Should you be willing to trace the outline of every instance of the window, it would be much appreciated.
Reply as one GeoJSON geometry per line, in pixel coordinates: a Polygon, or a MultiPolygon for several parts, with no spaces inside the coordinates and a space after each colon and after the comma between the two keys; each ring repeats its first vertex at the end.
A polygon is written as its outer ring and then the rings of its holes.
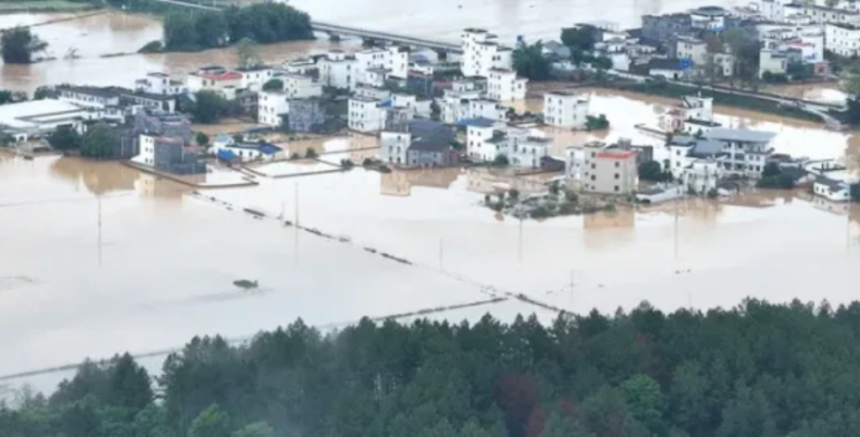
{"type": "Polygon", "coordinates": [[[596,180],[596,176],[595,175],[591,175],[591,180],[594,181],[596,180]]]}
{"type": "Polygon", "coordinates": [[[620,168],[620,164],[619,162],[615,162],[615,166],[616,168],[620,168]]]}
{"type": "Polygon", "coordinates": [[[614,177],[616,180],[620,179],[620,176],[617,172],[614,176],[614,177]]]}
{"type": "Polygon", "coordinates": [[[619,186],[615,185],[617,186],[614,186],[614,190],[615,192],[619,192],[620,191],[619,186]]]}
{"type": "Polygon", "coordinates": [[[596,164],[592,163],[591,165],[591,169],[596,169],[596,164]]]}

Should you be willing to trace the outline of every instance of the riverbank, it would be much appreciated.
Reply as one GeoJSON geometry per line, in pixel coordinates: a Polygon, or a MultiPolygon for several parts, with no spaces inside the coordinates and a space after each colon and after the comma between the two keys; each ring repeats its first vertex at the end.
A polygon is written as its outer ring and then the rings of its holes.
{"type": "Polygon", "coordinates": [[[101,7],[91,3],[66,0],[6,0],[0,2],[0,14],[29,13],[55,13],[78,12],[88,11],[101,9],[101,7]]]}

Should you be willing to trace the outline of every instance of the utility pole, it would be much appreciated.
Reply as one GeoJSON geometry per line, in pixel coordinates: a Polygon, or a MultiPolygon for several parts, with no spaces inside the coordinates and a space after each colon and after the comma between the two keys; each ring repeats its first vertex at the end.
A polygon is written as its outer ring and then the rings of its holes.
{"type": "Polygon", "coordinates": [[[443,264],[444,249],[443,244],[443,240],[444,239],[440,238],[439,243],[439,269],[440,271],[444,271],[443,264]]]}
{"type": "Polygon", "coordinates": [[[570,281],[569,285],[570,293],[570,301],[571,311],[573,311],[573,307],[574,287],[574,273],[573,269],[570,269],[570,281]]]}
{"type": "Polygon", "coordinates": [[[102,213],[101,196],[97,196],[97,205],[98,217],[97,221],[98,225],[98,259],[100,268],[102,264],[102,213]]]}
{"type": "Polygon", "coordinates": [[[298,181],[296,181],[295,188],[295,195],[294,193],[295,201],[295,225],[298,229],[299,223],[299,185],[298,181]]]}

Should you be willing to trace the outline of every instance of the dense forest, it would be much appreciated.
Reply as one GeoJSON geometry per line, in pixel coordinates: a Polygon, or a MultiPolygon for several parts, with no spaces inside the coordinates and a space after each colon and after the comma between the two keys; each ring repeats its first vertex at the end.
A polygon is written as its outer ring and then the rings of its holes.
{"type": "Polygon", "coordinates": [[[185,10],[169,12],[164,19],[164,46],[169,50],[195,50],[226,46],[246,38],[261,43],[270,43],[314,38],[309,15],[284,4],[262,3],[244,7],[230,7],[221,11],[193,11],[185,10]]]}
{"type": "Polygon", "coordinates": [[[860,420],[860,302],[833,310],[826,302],[818,307],[808,304],[773,305],[753,300],[731,310],[661,312],[644,303],[630,313],[618,312],[610,317],[594,312],[584,316],[559,316],[550,326],[541,325],[534,316],[504,324],[487,315],[473,324],[419,320],[407,325],[389,321],[379,324],[366,320],[339,332],[323,335],[299,321],[283,329],[258,335],[250,344],[234,348],[220,338],[196,338],[164,362],[162,376],[153,379],[126,354],[106,363],[84,363],[72,380],[64,381],[50,397],[24,392],[13,405],[0,407],[0,435],[7,437],[290,437],[294,436],[491,437],[622,437],[626,436],[819,437],[858,435],[860,420]]]}

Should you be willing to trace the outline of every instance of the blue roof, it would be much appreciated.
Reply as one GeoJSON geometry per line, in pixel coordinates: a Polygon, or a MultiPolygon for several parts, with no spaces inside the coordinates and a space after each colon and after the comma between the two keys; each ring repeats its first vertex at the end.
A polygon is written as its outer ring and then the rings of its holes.
{"type": "Polygon", "coordinates": [[[485,127],[489,127],[493,126],[496,122],[492,119],[481,117],[476,117],[478,118],[473,118],[461,120],[458,124],[464,126],[485,127]]]}
{"type": "Polygon", "coordinates": [[[219,150],[216,156],[220,159],[228,161],[232,161],[236,159],[237,157],[232,151],[228,150],[222,150],[224,149],[220,150],[219,150]]]}
{"type": "Polygon", "coordinates": [[[261,153],[268,155],[271,155],[276,154],[282,151],[283,150],[279,147],[271,144],[265,143],[264,143],[260,145],[260,149],[261,153]]]}
{"type": "Polygon", "coordinates": [[[389,100],[382,101],[379,105],[379,107],[391,107],[393,106],[393,102],[390,98],[389,100]]]}

